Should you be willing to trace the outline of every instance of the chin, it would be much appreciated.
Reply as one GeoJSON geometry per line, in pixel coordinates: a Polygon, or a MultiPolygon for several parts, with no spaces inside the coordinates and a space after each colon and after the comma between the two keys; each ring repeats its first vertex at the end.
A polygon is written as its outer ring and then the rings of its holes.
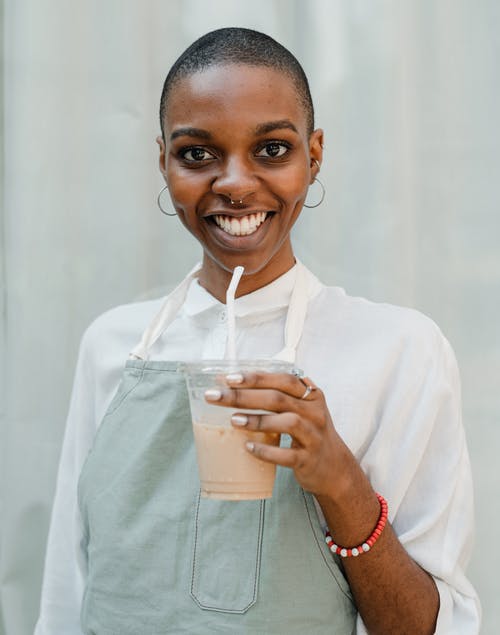
{"type": "Polygon", "coordinates": [[[211,255],[207,254],[208,256],[216,266],[231,274],[236,266],[244,266],[244,277],[261,275],[271,280],[278,277],[292,267],[295,263],[295,258],[293,253],[284,258],[278,252],[270,255],[267,253],[246,254],[242,253],[241,255],[235,254],[228,258],[215,258],[211,255]]]}
{"type": "Polygon", "coordinates": [[[235,267],[240,266],[244,266],[244,274],[245,276],[257,274],[262,271],[265,270],[271,259],[260,256],[243,256],[239,258],[235,257],[230,260],[214,260],[215,264],[229,273],[232,273],[235,267]]]}

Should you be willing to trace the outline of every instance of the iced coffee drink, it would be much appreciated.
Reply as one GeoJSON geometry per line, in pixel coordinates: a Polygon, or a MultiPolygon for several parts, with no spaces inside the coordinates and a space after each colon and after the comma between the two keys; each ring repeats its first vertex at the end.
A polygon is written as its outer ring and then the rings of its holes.
{"type": "Polygon", "coordinates": [[[251,362],[232,362],[220,360],[182,365],[186,376],[191,409],[202,497],[232,500],[262,499],[271,497],[275,478],[276,466],[260,460],[248,452],[244,444],[250,441],[279,446],[279,434],[233,428],[230,417],[236,412],[258,413],[263,414],[269,412],[264,410],[254,410],[234,409],[207,403],[204,396],[206,389],[225,386],[225,376],[230,373],[257,370],[276,373],[290,372],[294,369],[292,364],[270,360],[251,362]]]}

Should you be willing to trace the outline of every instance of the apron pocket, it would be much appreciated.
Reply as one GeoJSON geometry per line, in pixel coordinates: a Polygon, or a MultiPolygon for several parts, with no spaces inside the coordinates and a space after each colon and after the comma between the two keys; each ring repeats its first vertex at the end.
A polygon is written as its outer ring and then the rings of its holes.
{"type": "Polygon", "coordinates": [[[202,498],[199,494],[195,519],[191,586],[190,593],[195,602],[203,609],[231,613],[245,613],[256,601],[259,581],[265,506],[265,500],[235,501],[222,501],[202,498]]]}

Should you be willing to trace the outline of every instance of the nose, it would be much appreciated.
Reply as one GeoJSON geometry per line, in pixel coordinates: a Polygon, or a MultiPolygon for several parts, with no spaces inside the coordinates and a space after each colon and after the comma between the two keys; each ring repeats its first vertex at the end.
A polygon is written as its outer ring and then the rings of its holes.
{"type": "Polygon", "coordinates": [[[212,191],[216,194],[223,196],[231,201],[242,201],[257,190],[258,180],[250,161],[237,157],[230,157],[223,164],[220,172],[212,183],[212,191]]]}

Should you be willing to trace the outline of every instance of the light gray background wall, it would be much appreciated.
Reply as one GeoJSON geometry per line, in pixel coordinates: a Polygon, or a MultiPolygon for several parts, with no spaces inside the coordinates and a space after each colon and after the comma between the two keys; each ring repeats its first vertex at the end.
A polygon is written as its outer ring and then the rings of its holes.
{"type": "Polygon", "coordinates": [[[212,28],[234,24],[258,28],[274,35],[298,55],[310,77],[317,108],[317,123],[326,130],[326,155],[322,173],[328,196],[321,208],[305,211],[294,233],[298,254],[324,281],[346,287],[349,293],[416,307],[436,319],[454,347],[462,370],[465,420],[475,475],[478,532],[470,574],[482,597],[485,612],[483,634],[496,635],[500,622],[498,603],[500,557],[496,539],[500,518],[498,486],[500,343],[500,251],[499,247],[500,89],[498,66],[500,55],[500,6],[496,0],[259,0],[247,1],[157,0],[4,0],[3,115],[4,188],[0,240],[2,381],[0,444],[0,634],[28,635],[36,619],[44,549],[57,464],[79,339],[88,322],[111,305],[157,295],[176,282],[194,261],[199,250],[174,219],[161,216],[154,205],[161,184],[156,163],[157,106],[162,79],[179,52],[197,36],[212,28]]]}

